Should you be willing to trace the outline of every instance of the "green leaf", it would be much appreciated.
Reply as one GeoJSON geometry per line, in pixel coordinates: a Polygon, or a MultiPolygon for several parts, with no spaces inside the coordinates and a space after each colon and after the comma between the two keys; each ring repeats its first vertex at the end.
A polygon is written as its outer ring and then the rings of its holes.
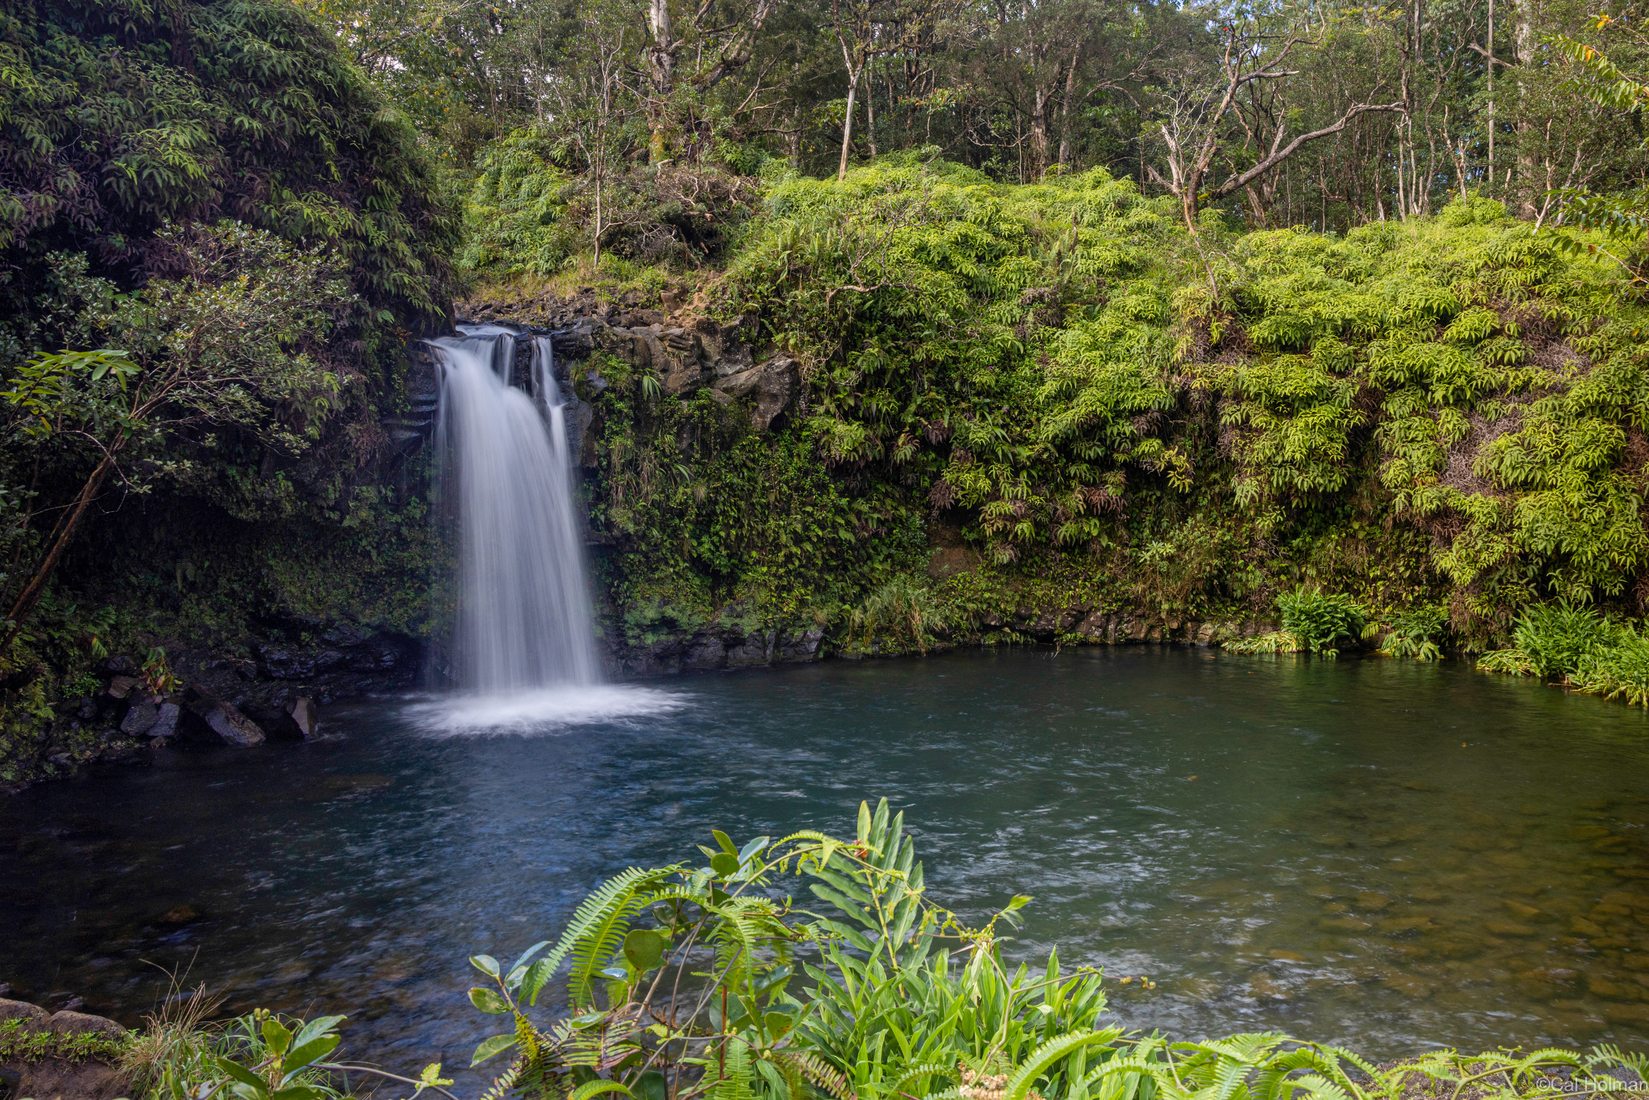
{"type": "Polygon", "coordinates": [[[470,958],[471,965],[488,976],[496,979],[500,977],[500,965],[496,959],[489,955],[479,954],[470,958]]]}
{"type": "Polygon", "coordinates": [[[338,1025],[347,1018],[342,1015],[331,1015],[316,1018],[305,1023],[298,1031],[293,1040],[293,1047],[299,1047],[321,1035],[335,1030],[338,1025]]]}
{"type": "Polygon", "coordinates": [[[269,1091],[268,1083],[247,1068],[228,1058],[218,1057],[216,1062],[220,1071],[231,1078],[254,1089],[258,1095],[266,1095],[269,1091]]]}
{"type": "Polygon", "coordinates": [[[278,1056],[283,1056],[290,1047],[292,1033],[280,1020],[273,1016],[268,1016],[262,1026],[262,1034],[266,1045],[272,1053],[278,1056]]]}
{"type": "Polygon", "coordinates": [[[736,855],[738,850],[728,834],[718,829],[712,829],[712,835],[722,852],[732,855],[736,855]]]}
{"type": "Polygon", "coordinates": [[[334,1033],[319,1036],[303,1044],[294,1046],[290,1052],[282,1061],[283,1076],[287,1076],[324,1058],[339,1046],[342,1037],[334,1033]]]}
{"type": "Polygon", "coordinates": [[[511,1011],[508,1003],[497,991],[481,987],[472,987],[469,991],[469,998],[474,1006],[482,1012],[489,1014],[503,1014],[511,1011]]]}
{"type": "Polygon", "coordinates": [[[721,852],[711,858],[710,865],[713,871],[719,876],[725,878],[731,877],[737,873],[741,865],[737,853],[721,852]]]}
{"type": "Polygon", "coordinates": [[[517,1039],[515,1032],[511,1032],[493,1036],[481,1042],[476,1048],[472,1057],[471,1067],[477,1066],[493,1058],[516,1045],[517,1039]]]}
{"type": "Polygon", "coordinates": [[[647,929],[633,929],[624,938],[624,954],[631,964],[638,972],[647,972],[659,966],[662,961],[667,944],[664,936],[655,930],[647,929]]]}

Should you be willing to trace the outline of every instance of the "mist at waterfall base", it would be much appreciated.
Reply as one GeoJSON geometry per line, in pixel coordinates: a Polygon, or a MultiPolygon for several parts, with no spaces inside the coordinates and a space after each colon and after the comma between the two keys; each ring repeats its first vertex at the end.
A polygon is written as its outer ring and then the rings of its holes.
{"type": "Polygon", "coordinates": [[[442,370],[436,440],[441,466],[437,493],[453,526],[457,564],[456,599],[446,673],[455,689],[410,705],[409,714],[423,732],[439,735],[546,733],[589,722],[644,717],[679,709],[684,699],[670,692],[604,683],[595,646],[565,405],[555,374],[550,337],[525,337],[500,326],[464,326],[457,335],[431,341],[442,370]],[[531,394],[511,384],[518,340],[531,340],[531,394]]]}

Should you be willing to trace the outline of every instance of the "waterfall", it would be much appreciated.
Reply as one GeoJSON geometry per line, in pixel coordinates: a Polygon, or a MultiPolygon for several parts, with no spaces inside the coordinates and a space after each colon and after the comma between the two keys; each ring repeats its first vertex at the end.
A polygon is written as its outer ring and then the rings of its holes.
{"type": "Polygon", "coordinates": [[[532,376],[537,399],[511,385],[517,335],[496,327],[465,327],[459,335],[432,341],[443,368],[436,440],[443,464],[442,492],[455,524],[458,570],[455,619],[450,656],[455,681],[464,690],[489,696],[599,683],[600,673],[594,646],[564,402],[554,377],[552,344],[547,336],[532,339],[532,376]]]}
{"type": "Polygon", "coordinates": [[[442,371],[435,440],[441,463],[438,496],[452,522],[457,557],[454,619],[448,656],[451,677],[458,690],[411,708],[411,716],[425,732],[441,736],[482,732],[545,732],[569,725],[659,714],[679,709],[685,696],[651,689],[603,684],[595,648],[566,403],[556,380],[551,339],[531,337],[530,387],[518,388],[514,376],[519,333],[499,326],[461,326],[457,335],[431,341],[442,371]]]}

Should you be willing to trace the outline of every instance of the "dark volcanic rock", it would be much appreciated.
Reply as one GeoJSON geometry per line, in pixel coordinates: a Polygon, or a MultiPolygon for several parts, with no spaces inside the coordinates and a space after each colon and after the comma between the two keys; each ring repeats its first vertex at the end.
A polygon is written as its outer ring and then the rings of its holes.
{"type": "Polygon", "coordinates": [[[182,727],[185,736],[240,747],[247,747],[263,743],[267,739],[264,731],[234,706],[220,699],[199,685],[191,685],[185,693],[182,727]]]}
{"type": "Polygon", "coordinates": [[[183,709],[175,702],[165,702],[158,705],[156,722],[146,732],[146,736],[157,741],[164,741],[177,735],[183,709]]]}
{"type": "Polygon", "coordinates": [[[759,430],[768,431],[777,419],[789,409],[801,392],[801,379],[798,363],[788,356],[777,356],[762,363],[744,367],[717,379],[712,385],[714,391],[733,398],[749,398],[753,400],[752,423],[759,430]]]}
{"type": "Polygon", "coordinates": [[[120,723],[119,732],[129,737],[147,736],[159,720],[159,704],[145,697],[133,703],[120,723]]]}

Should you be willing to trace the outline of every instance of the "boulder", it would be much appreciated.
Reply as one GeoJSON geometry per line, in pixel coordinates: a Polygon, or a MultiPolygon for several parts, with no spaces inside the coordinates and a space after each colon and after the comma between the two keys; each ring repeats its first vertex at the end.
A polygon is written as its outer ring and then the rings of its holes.
{"type": "Polygon", "coordinates": [[[36,1029],[45,1027],[51,1015],[40,1007],[30,1003],[16,1000],[0,999],[0,1023],[15,1020],[22,1020],[25,1028],[36,1029]]]}
{"type": "Polygon", "coordinates": [[[765,431],[795,402],[801,391],[801,378],[798,364],[794,359],[781,355],[727,374],[717,379],[712,386],[713,392],[732,398],[752,400],[752,423],[758,430],[765,431]]]}
{"type": "Polygon", "coordinates": [[[156,721],[144,734],[155,741],[163,741],[177,736],[182,709],[178,704],[171,702],[158,704],[156,721]]]}
{"type": "Polygon", "coordinates": [[[132,692],[138,688],[140,682],[135,676],[127,675],[115,675],[110,680],[105,690],[105,694],[114,699],[126,699],[132,692]]]}
{"type": "Polygon", "coordinates": [[[128,709],[119,726],[119,732],[129,737],[138,737],[148,735],[158,722],[159,716],[159,705],[150,699],[140,699],[128,709]]]}
{"type": "MultiPolygon", "coordinates": [[[[110,1100],[130,1094],[131,1082],[116,1068],[96,1058],[78,1059],[50,1056],[31,1062],[18,1061],[0,1065],[0,1088],[8,1089],[7,1095],[44,1100],[110,1100]]],[[[29,1031],[67,1036],[91,1035],[117,1042],[126,1041],[129,1031],[113,1020],[76,1011],[67,1010],[48,1015],[44,1009],[26,1002],[0,999],[0,1023],[19,1019],[29,1031]]]]}
{"type": "Polygon", "coordinates": [[[230,703],[225,702],[198,685],[192,685],[185,693],[180,725],[185,736],[240,747],[247,747],[263,743],[266,739],[265,732],[230,703]]]}
{"type": "Polygon", "coordinates": [[[47,1027],[51,1032],[62,1035],[92,1034],[116,1041],[124,1040],[129,1033],[127,1028],[108,1018],[81,1012],[64,1010],[53,1014],[47,1022],[47,1027]]]}
{"type": "Polygon", "coordinates": [[[298,696],[291,700],[285,707],[286,714],[297,730],[300,737],[307,740],[315,736],[318,724],[315,702],[307,696],[298,696]]]}

